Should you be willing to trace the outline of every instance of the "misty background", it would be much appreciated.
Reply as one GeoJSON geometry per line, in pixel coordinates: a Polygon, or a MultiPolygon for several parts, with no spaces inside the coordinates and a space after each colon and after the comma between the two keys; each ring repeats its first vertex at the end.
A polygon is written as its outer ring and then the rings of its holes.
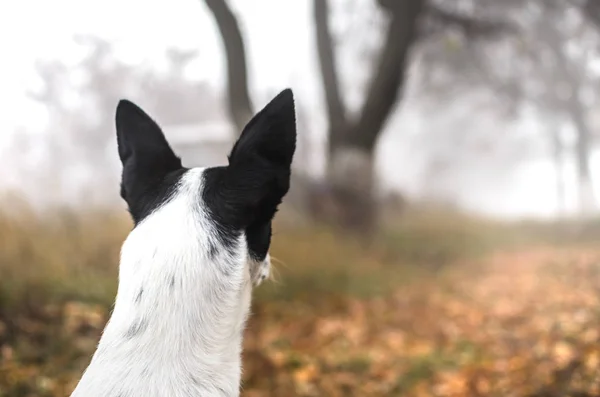
{"type": "MultiPolygon", "coordinates": [[[[561,52],[581,84],[576,94],[563,83],[561,96],[577,95],[590,133],[588,156],[594,198],[598,191],[598,156],[596,148],[598,121],[598,29],[574,4],[551,12],[533,1],[490,5],[471,1],[439,2],[442,7],[466,20],[449,21],[413,46],[407,70],[404,93],[393,107],[376,144],[375,171],[381,192],[397,192],[410,200],[433,201],[498,217],[549,217],[580,214],[581,205],[576,152],[577,128],[569,116],[552,106],[548,86],[560,85],[561,67],[552,64],[554,55],[542,53],[543,42],[561,52]],[[491,32],[465,31],[468,17],[489,24],[491,32]]],[[[49,2],[26,0],[0,5],[0,42],[3,52],[0,80],[2,170],[0,184],[2,191],[23,194],[36,204],[122,204],[118,197],[119,165],[116,150],[113,117],[118,98],[132,99],[156,118],[186,162],[207,165],[224,162],[227,147],[238,132],[228,116],[226,59],[216,22],[206,4],[198,0],[80,2],[72,0],[49,2]]],[[[327,107],[321,82],[312,1],[257,0],[250,2],[230,1],[243,35],[248,65],[248,85],[252,102],[259,108],[281,89],[290,86],[296,95],[300,141],[295,164],[299,174],[321,179],[326,173],[327,107]]],[[[379,6],[371,0],[330,1],[330,23],[337,60],[339,80],[349,111],[360,109],[382,43],[387,17],[379,6]]],[[[596,199],[586,204],[585,213],[596,212],[596,199]]]]}

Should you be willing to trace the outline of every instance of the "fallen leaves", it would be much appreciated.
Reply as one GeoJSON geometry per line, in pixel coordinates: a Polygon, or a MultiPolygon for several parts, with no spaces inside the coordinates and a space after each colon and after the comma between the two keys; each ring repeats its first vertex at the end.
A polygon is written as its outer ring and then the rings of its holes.
{"type": "MultiPolygon", "coordinates": [[[[286,302],[270,301],[256,305],[246,333],[244,359],[244,397],[286,396],[474,396],[512,396],[535,397],[551,391],[557,395],[600,395],[600,252],[540,250],[493,256],[482,262],[459,267],[442,278],[423,280],[401,287],[392,295],[364,300],[349,297],[313,306],[301,301],[286,302]]],[[[39,312],[0,320],[0,396],[64,396],[69,394],[88,362],[108,315],[104,307],[71,302],[61,307],[40,308],[39,312]]]]}
{"type": "MultiPolygon", "coordinates": [[[[262,396],[296,395],[359,396],[528,396],[545,387],[555,387],[559,394],[596,391],[600,381],[598,364],[600,359],[600,279],[594,275],[598,254],[549,251],[533,251],[491,257],[475,271],[464,266],[442,280],[426,281],[404,287],[391,297],[363,301],[349,300],[343,308],[330,312],[316,309],[312,316],[294,316],[294,308],[269,303],[265,312],[287,312],[287,322],[269,322],[266,314],[252,321],[261,321],[263,333],[247,339],[246,350],[266,350],[273,361],[281,364],[286,356],[300,357],[290,376],[285,367],[278,363],[277,381],[268,389],[261,389],[262,396]],[[579,361],[583,363],[576,368],[566,381],[556,382],[556,374],[579,361]],[[277,342],[284,334],[286,343],[277,342]],[[297,328],[290,328],[288,324],[296,324],[297,328]]],[[[245,389],[253,390],[252,383],[248,382],[245,389]]]]}

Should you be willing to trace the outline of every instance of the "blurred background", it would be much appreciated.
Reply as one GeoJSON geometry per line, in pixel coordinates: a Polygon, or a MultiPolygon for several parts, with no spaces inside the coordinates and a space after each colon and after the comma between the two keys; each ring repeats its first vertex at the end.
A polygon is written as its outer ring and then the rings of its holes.
{"type": "Polygon", "coordinates": [[[186,166],[221,165],[246,121],[284,87],[294,89],[299,139],[291,190],[276,220],[272,249],[276,262],[272,281],[255,290],[254,308],[245,339],[243,396],[600,396],[600,184],[598,143],[600,134],[600,2],[592,0],[173,0],[40,1],[0,2],[0,126],[0,397],[68,396],[89,362],[115,297],[119,249],[132,224],[119,194],[120,173],[113,119],[118,99],[134,100],[157,120],[186,166]]]}

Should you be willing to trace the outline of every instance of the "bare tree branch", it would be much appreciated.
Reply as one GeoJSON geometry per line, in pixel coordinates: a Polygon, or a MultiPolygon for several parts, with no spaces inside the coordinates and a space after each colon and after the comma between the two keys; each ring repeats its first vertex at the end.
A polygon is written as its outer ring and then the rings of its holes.
{"type": "Polygon", "coordinates": [[[231,9],[225,0],[205,0],[205,2],[214,16],[221,35],[226,54],[227,62],[227,77],[229,113],[239,132],[241,132],[254,113],[252,104],[250,98],[248,86],[248,77],[245,49],[242,34],[236,17],[231,9]]]}
{"type": "Polygon", "coordinates": [[[315,0],[314,5],[314,14],[317,44],[322,83],[325,96],[330,130],[329,143],[330,149],[335,146],[337,141],[341,139],[340,135],[346,132],[348,125],[346,111],[341,97],[335,58],[335,52],[333,46],[333,41],[329,27],[329,6],[327,0],[315,0]]]}
{"type": "Polygon", "coordinates": [[[586,16],[590,21],[596,25],[596,27],[600,29],[600,2],[597,0],[586,0],[583,7],[583,11],[586,16]]]}
{"type": "Polygon", "coordinates": [[[445,31],[450,28],[459,30],[466,36],[470,38],[488,38],[511,31],[515,28],[504,21],[496,20],[487,20],[456,12],[430,2],[427,6],[425,14],[425,22],[422,30],[421,35],[425,37],[445,31]]]}
{"type": "Polygon", "coordinates": [[[351,143],[371,150],[374,146],[378,136],[389,116],[403,88],[410,49],[416,38],[418,21],[424,4],[424,0],[411,0],[409,1],[388,1],[384,6],[389,12],[391,19],[386,36],[385,43],[373,74],[372,80],[367,92],[366,99],[361,111],[361,115],[355,127],[351,129],[349,138],[351,143]]]}

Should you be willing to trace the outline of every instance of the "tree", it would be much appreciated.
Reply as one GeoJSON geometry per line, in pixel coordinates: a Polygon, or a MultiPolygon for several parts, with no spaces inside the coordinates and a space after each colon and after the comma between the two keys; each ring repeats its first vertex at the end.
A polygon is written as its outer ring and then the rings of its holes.
{"type": "Polygon", "coordinates": [[[401,94],[405,79],[404,75],[409,58],[409,52],[417,34],[417,22],[424,5],[424,1],[381,1],[380,4],[388,16],[389,20],[384,42],[365,95],[365,99],[356,119],[351,119],[345,106],[340,92],[332,37],[329,26],[329,10],[327,0],[314,0],[314,16],[322,83],[326,100],[329,125],[329,146],[328,177],[332,192],[340,210],[341,218],[336,220],[340,225],[351,230],[368,231],[372,230],[376,217],[373,197],[375,180],[373,158],[377,139],[401,94]]]}
{"type": "MultiPolygon", "coordinates": [[[[562,134],[563,126],[571,126],[576,136],[576,143],[573,148],[578,178],[579,208],[582,213],[590,213],[596,208],[589,162],[593,142],[588,110],[598,101],[594,88],[598,87],[599,76],[591,67],[592,58],[598,51],[598,33],[593,24],[585,22],[591,17],[587,3],[574,0],[570,3],[557,0],[532,0],[527,2],[517,1],[496,2],[496,8],[512,19],[511,23],[518,31],[519,35],[504,35],[492,45],[487,45],[484,52],[468,43],[455,41],[449,46],[445,43],[436,43],[425,51],[423,58],[426,71],[423,75],[427,88],[426,92],[435,96],[437,100],[446,100],[460,92],[463,97],[467,91],[472,93],[477,90],[487,92],[495,108],[509,110],[510,117],[520,116],[532,109],[546,131],[545,144],[551,148],[549,154],[555,163],[558,203],[564,202],[565,189],[562,172],[566,148],[562,134]]],[[[484,8],[491,7],[483,1],[484,8]]]]}
{"type": "Polygon", "coordinates": [[[584,14],[588,17],[587,18],[599,28],[600,28],[600,3],[596,0],[585,0],[582,5],[584,14]]]}
{"type": "Polygon", "coordinates": [[[564,187],[558,186],[563,183],[562,178],[563,147],[560,129],[563,124],[570,125],[575,132],[574,156],[576,163],[579,210],[582,215],[588,215],[597,209],[591,174],[590,159],[593,146],[593,135],[588,111],[599,101],[595,91],[599,87],[600,76],[593,72],[590,66],[598,47],[598,33],[584,22],[584,14],[573,12],[569,13],[569,5],[551,3],[538,9],[534,14],[524,37],[524,51],[534,66],[523,85],[524,93],[539,110],[541,117],[550,118],[552,124],[549,128],[549,137],[553,145],[557,171],[557,194],[564,195],[564,187]]]}
{"type": "MultiPolygon", "coordinates": [[[[410,51],[419,38],[434,36],[448,28],[458,29],[468,36],[486,36],[498,29],[498,23],[477,20],[431,1],[419,0],[379,0],[377,4],[387,17],[383,44],[376,59],[366,90],[363,103],[356,116],[349,114],[340,89],[340,78],[336,63],[334,40],[329,27],[329,5],[327,0],[314,0],[314,17],[322,83],[327,106],[328,132],[328,180],[334,200],[340,210],[335,212],[340,215],[334,221],[345,229],[363,232],[373,230],[377,220],[376,207],[374,200],[375,183],[374,168],[374,150],[382,130],[402,96],[407,68],[410,62],[410,51]]],[[[223,40],[228,62],[228,86],[230,109],[241,108],[247,111],[252,109],[247,93],[247,83],[245,62],[240,62],[245,56],[243,41],[238,23],[226,0],[205,0],[216,21],[223,40]]],[[[231,113],[233,120],[240,119],[232,109],[231,113]]]]}
{"type": "MultiPolygon", "coordinates": [[[[597,206],[594,194],[590,163],[593,140],[588,110],[596,99],[596,95],[588,90],[593,84],[597,86],[598,80],[589,70],[591,59],[590,55],[597,44],[597,40],[584,39],[585,32],[581,32],[578,36],[566,34],[560,31],[562,24],[578,30],[582,27],[576,22],[565,20],[564,10],[550,10],[541,23],[541,32],[540,36],[552,56],[558,72],[554,84],[563,91],[555,95],[562,106],[562,111],[569,119],[576,133],[575,155],[578,180],[579,211],[585,216],[596,211],[597,206]],[[570,51],[569,47],[577,40],[578,51],[570,51]],[[594,43],[590,48],[589,43],[594,43]]],[[[576,35],[576,31],[570,30],[576,35]]]]}
{"type": "Polygon", "coordinates": [[[323,87],[327,105],[329,126],[329,180],[335,200],[341,208],[341,218],[336,221],[346,228],[361,231],[370,231],[377,220],[377,207],[373,195],[376,190],[373,164],[375,147],[387,121],[402,98],[408,68],[411,63],[411,49],[424,41],[457,30],[467,39],[486,38],[506,29],[504,23],[486,18],[477,18],[460,12],[445,3],[424,0],[408,1],[381,0],[377,3],[389,20],[385,28],[383,44],[376,55],[373,69],[365,92],[363,104],[355,116],[350,115],[341,98],[338,81],[340,77],[336,66],[333,40],[328,23],[329,13],[327,0],[314,0],[314,16],[323,87]]]}
{"type": "Polygon", "coordinates": [[[227,61],[227,95],[229,114],[231,119],[237,127],[237,130],[241,132],[254,113],[254,110],[250,98],[248,86],[248,77],[246,54],[242,33],[235,15],[225,0],[204,0],[215,18],[219,30],[222,37],[227,61]]]}

